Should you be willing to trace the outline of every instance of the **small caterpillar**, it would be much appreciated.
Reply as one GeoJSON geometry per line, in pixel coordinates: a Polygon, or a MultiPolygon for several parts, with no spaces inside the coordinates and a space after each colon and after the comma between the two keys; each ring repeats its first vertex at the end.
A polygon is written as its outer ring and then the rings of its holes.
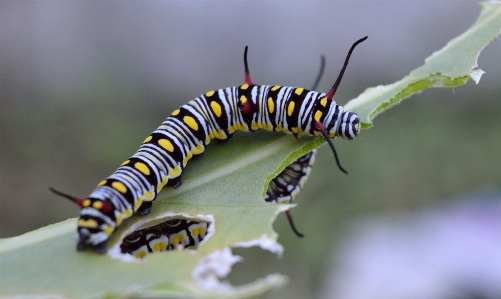
{"type": "Polygon", "coordinates": [[[207,234],[210,223],[193,221],[180,219],[174,219],[162,223],[153,227],[138,230],[125,237],[121,246],[121,252],[132,255],[137,258],[142,258],[154,252],[177,249],[175,248],[195,248],[204,239],[207,234]]]}
{"type": "Polygon", "coordinates": [[[296,136],[300,132],[312,136],[322,136],[330,146],[339,169],[347,174],[340,164],[332,139],[337,135],[350,141],[358,135],[360,128],[359,117],[354,112],[345,111],[332,100],[342,78],[352,52],[357,45],[368,38],[364,37],[353,44],[349,51],[339,75],[334,84],[327,94],[296,87],[290,87],[274,85],[254,85],[251,80],[247,60],[247,46],[244,53],[245,80],[243,85],[209,91],[177,109],[150,135],[146,138],[136,153],[122,164],[113,174],[100,182],[97,187],[88,197],[80,198],[71,196],[50,188],[55,193],[69,199],[81,207],[78,223],[78,237],[77,250],[81,250],[87,246],[91,247],[101,254],[107,251],[105,243],[120,224],[135,213],[145,215],[149,213],[153,201],[164,186],[172,186],[176,188],[181,187],[181,175],[188,161],[194,156],[202,154],[212,139],[227,140],[237,131],[255,131],[261,129],[272,131],[279,131],[296,136]]]}

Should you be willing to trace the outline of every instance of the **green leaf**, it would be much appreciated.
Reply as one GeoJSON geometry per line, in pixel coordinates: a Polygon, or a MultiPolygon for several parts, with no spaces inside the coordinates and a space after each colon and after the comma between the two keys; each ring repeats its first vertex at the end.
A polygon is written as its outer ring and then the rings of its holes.
{"type": "Polygon", "coordinates": [[[306,152],[320,144],[320,140],[311,142],[311,138],[302,138],[298,141],[291,136],[261,132],[258,139],[254,134],[238,134],[229,142],[223,145],[215,143],[208,147],[202,158],[190,162],[183,176],[183,186],[177,189],[167,188],[159,194],[151,214],[143,217],[135,216],[123,223],[107,244],[109,249],[108,255],[100,256],[91,251],[76,252],[76,220],[72,219],[13,238],[0,240],[1,274],[1,294],[58,294],[74,297],[104,296],[121,297],[133,294],[137,296],[145,295],[177,296],[184,294],[201,297],[247,296],[260,293],[283,284],[287,280],[283,276],[276,274],[237,289],[221,284],[214,284],[216,270],[196,268],[198,263],[216,253],[211,262],[229,272],[233,259],[227,248],[234,247],[260,246],[280,255],[282,248],[276,241],[277,237],[271,226],[277,214],[290,206],[286,205],[271,205],[264,202],[263,198],[265,182],[268,176],[284,165],[291,162],[290,154],[306,152]],[[214,231],[196,251],[171,251],[151,255],[143,262],[126,263],[118,248],[121,239],[145,223],[157,222],[161,219],[181,213],[202,220],[213,220],[214,231]],[[194,271],[205,273],[202,277],[194,278],[194,271]]]}
{"type": "Polygon", "coordinates": [[[366,89],[363,93],[345,105],[345,109],[356,112],[359,116],[364,128],[372,126],[372,119],[378,114],[416,93],[432,87],[455,87],[465,84],[471,77],[477,84],[484,72],[478,68],[477,60],[482,49],[495,39],[501,32],[501,6],[499,1],[481,2],[482,11],[478,19],[467,31],[452,40],[443,48],[426,59],[424,65],[414,70],[401,80],[389,85],[382,85],[366,89]]]}
{"type": "MultiPolygon", "coordinates": [[[[183,175],[183,186],[178,189],[167,188],[159,194],[150,215],[143,217],[135,216],[123,223],[107,244],[109,250],[107,255],[100,256],[91,251],[77,252],[75,248],[76,242],[76,219],[71,219],[17,237],[0,240],[0,295],[33,294],[72,297],[123,297],[127,296],[148,297],[193,297],[210,298],[255,296],[285,283],[287,279],[277,273],[243,286],[236,287],[221,283],[218,279],[227,275],[238,258],[231,255],[231,248],[255,246],[280,254],[282,249],[271,226],[278,213],[287,209],[290,205],[272,205],[264,203],[263,196],[268,182],[295,159],[323,143],[321,139],[302,137],[297,141],[293,137],[263,132],[252,134],[239,133],[225,145],[212,144],[207,148],[203,158],[191,161],[183,175]],[[120,240],[135,230],[167,219],[175,215],[212,222],[209,234],[196,251],[171,251],[154,254],[139,262],[133,262],[119,253],[120,240]]],[[[478,82],[483,71],[476,69],[478,56],[481,50],[501,32],[501,2],[485,2],[480,16],[470,29],[450,42],[445,47],[428,58],[423,66],[413,71],[403,79],[393,84],[368,89],[357,98],[348,103],[344,108],[357,112],[366,127],[370,126],[373,118],[377,114],[415,93],[431,87],[451,87],[463,84],[470,78],[478,82]]]]}

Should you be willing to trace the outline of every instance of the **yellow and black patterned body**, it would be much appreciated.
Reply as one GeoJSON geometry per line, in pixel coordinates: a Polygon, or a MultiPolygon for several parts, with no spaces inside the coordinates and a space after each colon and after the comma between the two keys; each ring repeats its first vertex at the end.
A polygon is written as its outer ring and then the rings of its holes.
{"type": "Polygon", "coordinates": [[[316,150],[314,150],[302,156],[288,166],[276,177],[269,183],[264,199],[266,202],[274,204],[290,204],[299,193],[306,183],[309,177],[313,165],[315,161],[316,150]]]}
{"type": "Polygon", "coordinates": [[[355,113],[345,112],[333,101],[327,99],[325,94],[300,88],[268,85],[261,86],[244,84],[240,86],[210,91],[176,110],[149,136],[145,140],[136,153],[122,164],[112,175],[99,183],[97,188],[87,198],[94,203],[102,201],[112,205],[113,209],[107,213],[91,205],[81,209],[78,229],[81,249],[85,244],[96,246],[107,240],[111,234],[123,220],[130,217],[136,212],[147,215],[152,202],[158,193],[165,185],[180,186],[182,172],[188,161],[195,155],[201,154],[212,139],[227,139],[237,131],[254,131],[260,129],[296,134],[302,132],[308,135],[319,135],[314,122],[321,122],[332,139],[336,134],[351,139],[357,135],[359,123],[355,113]],[[250,105],[250,111],[244,112],[244,105],[250,105]]]}
{"type": "Polygon", "coordinates": [[[155,226],[136,231],[124,238],[123,242],[120,247],[122,253],[129,254],[137,258],[142,258],[147,256],[152,253],[177,249],[183,249],[188,248],[195,249],[200,242],[207,236],[210,223],[194,221],[182,219],[174,219],[155,226]]]}
{"type": "MultiPolygon", "coordinates": [[[[88,245],[96,249],[100,254],[106,252],[105,242],[122,222],[137,212],[141,215],[148,214],[157,194],[166,185],[176,188],[181,186],[181,175],[189,160],[194,156],[202,154],[212,139],[224,140],[229,138],[237,131],[254,131],[262,129],[296,135],[302,133],[313,136],[323,136],[330,145],[340,169],[346,172],[340,165],[335,149],[330,139],[339,136],[346,139],[353,139],[359,133],[359,120],[356,114],[345,111],[332,100],[354,47],[367,38],[363,38],[355,43],[350,50],[342,70],[332,89],[327,94],[296,87],[290,87],[274,85],[254,85],[250,79],[247,62],[247,47],[244,56],[246,75],[244,85],[210,91],[198,97],[176,110],[149,136],[145,140],[136,153],[127,160],[111,175],[99,183],[96,189],[86,198],[76,198],[51,189],[54,192],[71,200],[81,207],[78,228],[79,241],[77,247],[78,251],[88,245]]],[[[290,201],[302,186],[308,175],[313,162],[314,152],[300,158],[276,178],[270,185],[266,200],[270,202],[283,201],[284,197],[290,201]]],[[[287,212],[292,227],[292,220],[287,212]]]]}

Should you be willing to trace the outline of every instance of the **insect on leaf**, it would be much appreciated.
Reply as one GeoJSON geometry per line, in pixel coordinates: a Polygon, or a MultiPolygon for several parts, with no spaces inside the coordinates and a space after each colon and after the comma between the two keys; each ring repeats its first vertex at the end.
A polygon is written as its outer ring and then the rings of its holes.
{"type": "MultiPolygon", "coordinates": [[[[202,298],[245,297],[261,294],[286,282],[286,278],[278,274],[274,274],[243,286],[235,287],[220,282],[231,270],[231,265],[240,260],[231,253],[231,248],[255,246],[281,254],[282,248],[277,242],[277,235],[272,228],[272,223],[279,213],[289,208],[289,205],[271,205],[264,202],[263,198],[268,182],[294,160],[324,143],[322,138],[300,137],[298,141],[290,136],[261,132],[254,134],[238,133],[227,145],[213,143],[207,148],[203,158],[191,162],[183,174],[183,186],[178,189],[167,188],[159,194],[151,213],[143,217],[135,216],[125,221],[108,242],[108,254],[99,255],[92,251],[76,252],[75,247],[76,218],[36,230],[17,237],[0,240],[0,296],[24,295],[28,294],[78,298],[89,297],[198,297],[202,298]],[[209,230],[205,238],[196,250],[175,250],[153,254],[140,261],[125,257],[120,253],[120,245],[124,237],[136,230],[173,217],[188,217],[193,220],[210,222],[209,230]]],[[[345,109],[356,112],[366,127],[370,126],[374,116],[415,93],[431,87],[450,87],[462,85],[470,78],[478,82],[482,73],[476,66],[479,52],[501,32],[501,2],[484,2],[479,19],[464,33],[430,56],[423,65],[398,82],[389,85],[370,88],[346,105],[345,109]]]]}

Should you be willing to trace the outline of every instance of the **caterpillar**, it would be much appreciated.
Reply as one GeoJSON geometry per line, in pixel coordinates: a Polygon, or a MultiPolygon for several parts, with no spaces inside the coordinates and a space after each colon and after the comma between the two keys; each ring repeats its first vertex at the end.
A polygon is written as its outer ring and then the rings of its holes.
{"type": "MultiPolygon", "coordinates": [[[[194,250],[200,242],[204,240],[211,223],[194,221],[183,219],[173,219],[148,228],[135,231],[124,238],[120,246],[122,254],[128,254],[140,259],[145,257],[155,252],[189,248],[194,250]]],[[[267,203],[274,204],[291,203],[293,199],[297,196],[307,180],[315,159],[316,149],[302,156],[290,164],[278,175],[270,181],[264,199],[267,203]]],[[[325,64],[325,59],[322,55],[320,71],[311,89],[314,90],[318,84],[323,73],[325,64]]],[[[295,227],[288,209],[286,213],[293,231],[299,236],[303,238],[303,234],[299,233],[295,227]]]]}
{"type": "Polygon", "coordinates": [[[125,237],[120,247],[122,253],[131,255],[137,258],[142,258],[154,252],[161,251],[172,250],[178,248],[195,248],[204,239],[207,234],[210,223],[193,221],[181,219],[173,219],[152,227],[138,230],[125,237]]]}
{"type": "Polygon", "coordinates": [[[332,100],[345,71],[350,57],[355,47],[368,38],[367,36],[353,43],[350,49],[340,72],[334,84],[327,94],[296,87],[273,85],[254,85],[251,79],[247,59],[248,47],[245,47],[244,56],[245,77],[243,85],[209,91],[177,109],[151,134],[145,139],[136,153],[122,164],[113,174],[98,183],[97,187],[88,197],[78,198],[50,188],[52,192],[70,200],[81,208],[77,228],[78,239],[77,250],[82,250],[86,247],[93,248],[99,255],[107,252],[105,243],[121,223],[134,214],[147,215],[159,191],[165,186],[181,187],[181,175],[188,161],[194,156],[202,154],[212,139],[227,140],[238,130],[246,132],[262,129],[293,134],[296,138],[300,132],[310,136],[322,136],[328,143],[333,153],[338,168],[343,172],[348,173],[340,164],[338,156],[331,139],[337,136],[350,140],[354,139],[359,133],[360,123],[358,116],[352,112],[346,111],[332,100]]]}

